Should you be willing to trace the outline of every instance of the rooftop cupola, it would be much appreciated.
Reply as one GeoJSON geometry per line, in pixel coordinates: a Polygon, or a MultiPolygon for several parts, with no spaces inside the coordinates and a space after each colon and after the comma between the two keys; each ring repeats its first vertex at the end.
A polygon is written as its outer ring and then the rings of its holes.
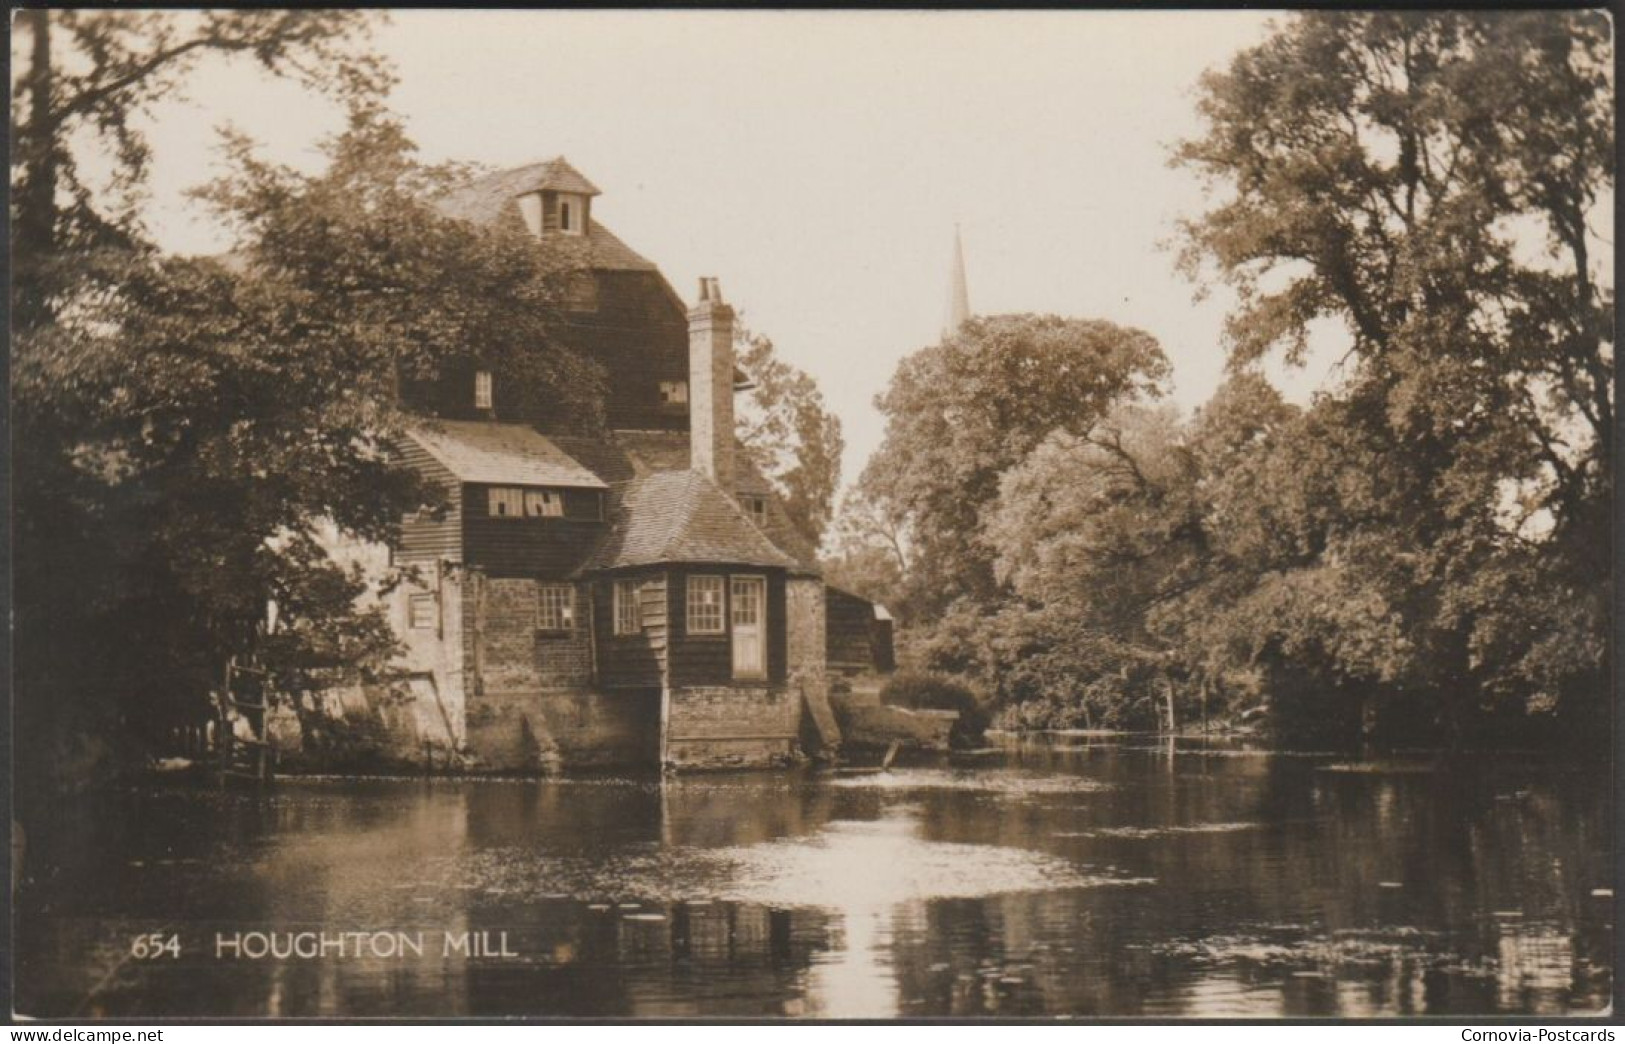
{"type": "Polygon", "coordinates": [[[586,234],[590,220],[591,199],[602,193],[561,156],[517,172],[519,183],[517,199],[521,215],[529,232],[539,237],[554,235],[582,236],[586,234]]]}

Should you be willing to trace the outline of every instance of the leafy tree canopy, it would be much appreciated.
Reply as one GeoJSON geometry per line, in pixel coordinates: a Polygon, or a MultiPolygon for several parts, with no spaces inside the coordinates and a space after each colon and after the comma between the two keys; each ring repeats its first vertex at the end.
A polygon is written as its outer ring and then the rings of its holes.
{"type": "Polygon", "coordinates": [[[26,330],[49,321],[85,283],[116,283],[119,277],[92,264],[99,253],[119,254],[148,246],[139,211],[152,151],[140,123],[157,101],[184,90],[186,77],[207,54],[245,58],[266,70],[345,100],[378,96],[391,82],[390,70],[364,46],[377,15],[353,11],[230,10],[194,12],[36,9],[17,13],[15,28],[24,30],[27,60],[15,64],[11,110],[12,188],[13,328],[26,330]],[[100,179],[86,174],[86,149],[112,164],[100,179]]]}
{"type": "Polygon", "coordinates": [[[1612,462],[1613,300],[1593,227],[1613,180],[1611,44],[1608,20],[1594,13],[1324,13],[1293,16],[1269,40],[1205,79],[1200,107],[1208,132],[1178,149],[1177,160],[1209,178],[1218,202],[1186,227],[1190,271],[1215,271],[1239,290],[1241,305],[1228,322],[1231,360],[1241,366],[1275,349],[1300,359],[1313,322],[1331,318],[1349,331],[1351,365],[1346,383],[1306,416],[1296,437],[1230,475],[1230,517],[1260,568],[1297,567],[1326,597],[1395,620],[1405,641],[1386,643],[1399,660],[1366,670],[1402,686],[1457,693],[1448,713],[1459,716],[1482,693],[1515,692],[1544,706],[1596,707],[1603,686],[1612,462]],[[1521,590],[1507,582],[1513,575],[1542,583],[1521,590]],[[1544,618],[1524,602],[1542,600],[1544,618]]]}
{"type": "Polygon", "coordinates": [[[859,491],[880,515],[900,522],[914,562],[910,601],[929,616],[959,595],[986,596],[995,588],[991,553],[980,539],[982,510],[997,496],[1000,476],[1055,430],[1084,434],[1117,401],[1158,394],[1169,364],[1154,339],[1143,332],[1102,321],[1066,319],[1053,316],[1013,315],[971,319],[943,343],[922,349],[903,361],[877,405],[887,417],[886,437],[859,481],[859,491]]]}
{"type": "Polygon", "coordinates": [[[753,386],[738,415],[738,436],[779,493],[790,518],[816,545],[822,541],[833,516],[835,493],[839,486],[844,441],[839,418],[830,412],[814,378],[776,356],[772,341],[741,326],[736,331],[739,364],[753,386]]]}

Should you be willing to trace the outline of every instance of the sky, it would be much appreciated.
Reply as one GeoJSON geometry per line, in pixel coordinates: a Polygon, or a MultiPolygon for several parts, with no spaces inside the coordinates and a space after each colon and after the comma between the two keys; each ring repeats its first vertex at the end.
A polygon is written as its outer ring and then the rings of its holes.
{"type": "MultiPolygon", "coordinates": [[[[1106,319],[1155,335],[1174,364],[1173,400],[1187,409],[1202,403],[1222,378],[1221,321],[1232,299],[1221,287],[1201,302],[1173,264],[1178,219],[1200,214],[1205,200],[1196,174],[1167,165],[1173,143],[1201,132],[1195,108],[1198,76],[1266,36],[1268,16],[1247,12],[636,12],[397,11],[374,39],[400,76],[392,103],[428,161],[456,159],[506,168],[562,154],[601,189],[593,216],[661,268],[681,297],[692,300],[699,276],[715,276],[750,328],[772,337],[781,356],[816,377],[847,435],[843,477],[853,481],[881,440],[885,422],[872,403],[904,356],[940,338],[955,226],[963,237],[971,307],[979,315],[1026,312],[1106,319]]],[[[151,228],[163,246],[186,254],[222,250],[230,240],[183,191],[220,172],[215,127],[229,123],[262,143],[268,157],[310,170],[320,166],[315,144],[342,122],[334,103],[240,63],[211,60],[154,113],[151,228]]],[[[1273,371],[1288,396],[1302,402],[1328,371],[1314,361],[1302,372],[1273,371]]]]}

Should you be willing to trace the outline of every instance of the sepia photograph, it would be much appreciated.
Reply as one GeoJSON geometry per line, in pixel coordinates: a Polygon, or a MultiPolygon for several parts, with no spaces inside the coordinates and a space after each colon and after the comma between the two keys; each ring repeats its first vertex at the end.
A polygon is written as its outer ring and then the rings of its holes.
{"type": "Polygon", "coordinates": [[[6,1015],[12,1023],[413,1021],[866,1022],[1508,1020],[1595,1025],[1615,1013],[1615,26],[1606,8],[1306,10],[160,9],[32,7],[11,10],[9,472],[10,911],[6,1015]]]}

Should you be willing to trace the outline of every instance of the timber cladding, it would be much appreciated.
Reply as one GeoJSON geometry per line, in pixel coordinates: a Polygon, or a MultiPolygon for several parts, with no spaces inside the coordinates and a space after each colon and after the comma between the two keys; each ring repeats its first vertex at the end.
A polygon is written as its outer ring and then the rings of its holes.
{"type": "Polygon", "coordinates": [[[667,644],[666,573],[657,570],[628,572],[596,581],[592,586],[594,640],[597,649],[600,684],[606,689],[660,687],[663,683],[667,644]],[[615,634],[614,591],[617,582],[631,583],[637,591],[640,629],[636,634],[615,634]]]}
{"type": "Polygon", "coordinates": [[[877,650],[876,620],[872,603],[835,588],[828,588],[826,595],[826,625],[828,670],[839,673],[861,673],[880,669],[889,658],[890,649],[877,650]],[[885,656],[877,655],[883,651],[885,656]]]}
{"type": "Polygon", "coordinates": [[[688,381],[689,351],[686,309],[662,275],[655,271],[599,271],[591,272],[596,282],[595,310],[568,312],[559,328],[561,340],[606,370],[606,412],[611,429],[685,430],[689,427],[686,405],[665,403],[660,396],[660,383],[688,381]]]}
{"type": "Polygon", "coordinates": [[[588,557],[604,531],[601,493],[591,490],[563,489],[564,517],[493,517],[489,510],[489,485],[468,482],[463,488],[462,500],[463,534],[463,561],[494,576],[527,576],[564,580],[588,557]]]}
{"type": "MultiPolygon", "coordinates": [[[[579,272],[571,281],[567,308],[553,328],[561,343],[603,368],[605,417],[611,429],[688,430],[687,404],[665,402],[661,395],[661,382],[687,382],[689,365],[686,309],[659,271],[616,271],[598,269],[579,272]]],[[[574,433],[559,427],[558,411],[545,403],[529,401],[509,380],[495,381],[493,410],[478,407],[475,398],[475,371],[483,367],[471,358],[447,360],[438,376],[402,382],[403,400],[412,410],[444,418],[466,420],[493,419],[534,424],[549,432],[574,433]]]]}
{"type": "Polygon", "coordinates": [[[786,577],[784,569],[720,565],[687,565],[671,568],[667,574],[667,593],[669,640],[669,683],[674,688],[693,686],[734,686],[742,689],[782,685],[786,677],[787,653],[787,618],[786,577]],[[766,677],[762,679],[734,679],[730,638],[732,611],[729,576],[761,576],[766,578],[766,677]],[[724,633],[717,635],[687,633],[687,595],[688,577],[697,575],[722,577],[724,633]]]}
{"type": "Polygon", "coordinates": [[[402,462],[416,471],[443,493],[443,503],[436,509],[425,510],[403,518],[398,556],[402,562],[432,562],[438,559],[461,561],[463,546],[462,524],[463,499],[459,494],[459,483],[453,473],[413,440],[404,438],[395,448],[402,462]]]}

